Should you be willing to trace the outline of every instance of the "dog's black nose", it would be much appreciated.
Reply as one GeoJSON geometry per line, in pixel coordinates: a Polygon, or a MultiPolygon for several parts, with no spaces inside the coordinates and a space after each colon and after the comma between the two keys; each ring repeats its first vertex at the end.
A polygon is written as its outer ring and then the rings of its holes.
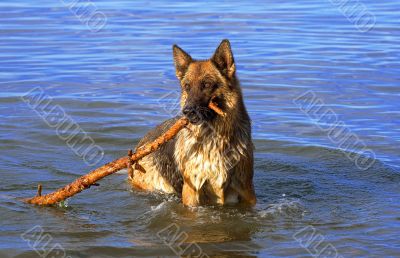
{"type": "Polygon", "coordinates": [[[188,117],[191,117],[195,115],[195,111],[194,108],[190,107],[184,107],[184,109],[182,111],[183,114],[188,117]]]}
{"type": "Polygon", "coordinates": [[[188,106],[183,108],[182,113],[188,118],[191,123],[195,124],[199,122],[200,118],[199,114],[198,113],[194,107],[188,106]]]}

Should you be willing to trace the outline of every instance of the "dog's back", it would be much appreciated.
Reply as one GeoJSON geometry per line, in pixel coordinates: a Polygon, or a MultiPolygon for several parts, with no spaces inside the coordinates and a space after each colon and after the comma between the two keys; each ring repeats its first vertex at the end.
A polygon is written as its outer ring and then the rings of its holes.
{"type": "MultiPolygon", "coordinates": [[[[183,182],[182,176],[177,168],[176,162],[174,158],[176,138],[175,138],[164,144],[156,151],[145,157],[135,164],[133,166],[133,175],[131,175],[131,179],[134,186],[140,189],[151,191],[160,191],[168,193],[181,193],[183,182]]],[[[136,148],[137,149],[146,144],[155,140],[159,136],[166,132],[180,117],[175,117],[165,121],[154,129],[150,131],[141,139],[136,148]]]]}

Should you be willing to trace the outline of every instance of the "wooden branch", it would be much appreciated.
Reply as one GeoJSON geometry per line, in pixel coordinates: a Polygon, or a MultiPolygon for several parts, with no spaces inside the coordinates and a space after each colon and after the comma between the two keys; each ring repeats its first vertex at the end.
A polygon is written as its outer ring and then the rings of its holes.
{"type": "Polygon", "coordinates": [[[133,162],[131,158],[132,154],[133,154],[131,148],[129,151],[128,149],[128,154],[127,169],[128,175],[131,180],[133,177],[133,167],[132,169],[133,162]]]}
{"type": "Polygon", "coordinates": [[[42,196],[42,185],[40,184],[39,183],[37,191],[37,195],[38,197],[42,196]]]}
{"type": "Polygon", "coordinates": [[[210,102],[209,104],[209,108],[211,109],[219,115],[224,117],[226,114],[223,110],[219,108],[217,104],[213,101],[215,98],[216,97],[212,97],[210,102]]]}
{"type": "Polygon", "coordinates": [[[127,167],[128,162],[133,162],[140,159],[149,154],[157,150],[161,145],[170,140],[182,129],[188,124],[188,120],[185,118],[180,118],[169,130],[154,141],[145,145],[137,150],[130,158],[127,156],[120,158],[92,171],[85,175],[77,179],[73,182],[49,194],[38,196],[23,200],[27,203],[41,205],[52,205],[64,200],[88,188],[97,181],[107,176],[127,167]]]}
{"type": "MultiPolygon", "coordinates": [[[[133,175],[132,165],[138,160],[155,151],[162,145],[176,136],[179,131],[186,127],[189,123],[186,118],[181,118],[174,123],[169,130],[152,142],[140,147],[134,154],[130,149],[128,152],[128,156],[122,157],[104,165],[103,166],[92,171],[85,175],[80,177],[73,182],[51,193],[42,196],[42,186],[38,184],[37,196],[23,200],[27,203],[41,205],[52,205],[62,201],[88,188],[92,185],[99,185],[95,182],[105,177],[125,168],[128,168],[128,174],[131,178],[133,175]]],[[[214,103],[212,98],[209,104],[209,108],[216,112],[218,115],[225,116],[225,112],[220,109],[217,104],[214,103]]]]}

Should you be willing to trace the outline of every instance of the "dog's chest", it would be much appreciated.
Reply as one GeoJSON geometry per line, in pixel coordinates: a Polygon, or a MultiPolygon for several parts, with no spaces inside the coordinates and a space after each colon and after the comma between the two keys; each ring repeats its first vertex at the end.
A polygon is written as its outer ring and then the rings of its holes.
{"type": "Polygon", "coordinates": [[[182,172],[184,177],[191,183],[196,190],[198,190],[204,185],[205,181],[215,187],[221,188],[228,179],[231,168],[227,163],[229,163],[226,156],[226,152],[228,144],[227,139],[224,139],[215,135],[209,135],[202,137],[195,137],[188,133],[184,133],[178,137],[175,148],[175,155],[179,168],[182,172]]]}

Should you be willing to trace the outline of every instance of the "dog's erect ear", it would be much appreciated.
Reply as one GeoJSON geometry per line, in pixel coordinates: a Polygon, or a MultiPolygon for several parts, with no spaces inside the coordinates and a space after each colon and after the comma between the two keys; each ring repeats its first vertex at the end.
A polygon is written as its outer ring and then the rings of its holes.
{"type": "Polygon", "coordinates": [[[236,70],[235,66],[234,59],[229,40],[226,39],[222,41],[211,59],[217,66],[217,67],[221,72],[221,73],[231,79],[234,75],[236,70]]]}
{"type": "Polygon", "coordinates": [[[189,66],[189,65],[192,61],[192,59],[190,55],[188,54],[178,46],[174,44],[173,48],[173,52],[174,62],[176,70],[176,75],[179,80],[182,80],[189,66]]]}

